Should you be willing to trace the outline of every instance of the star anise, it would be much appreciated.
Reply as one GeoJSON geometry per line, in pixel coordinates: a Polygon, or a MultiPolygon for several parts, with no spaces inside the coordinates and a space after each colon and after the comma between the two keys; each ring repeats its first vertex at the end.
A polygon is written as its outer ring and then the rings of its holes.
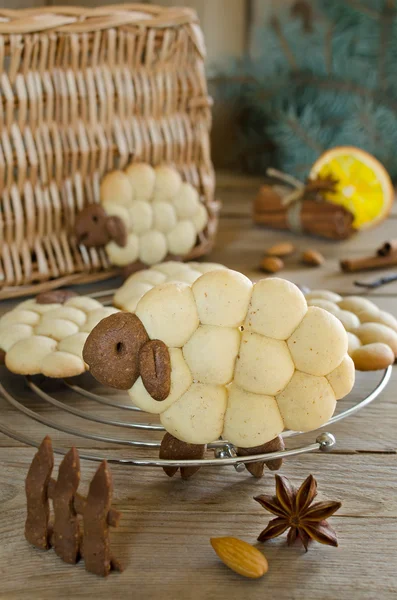
{"type": "Polygon", "coordinates": [[[253,498],[267,510],[278,517],[270,521],[264,531],[259,535],[258,540],[263,542],[281,535],[290,528],[287,538],[288,545],[292,544],[296,539],[300,539],[307,552],[309,540],[314,540],[323,544],[334,546],[338,545],[336,534],[326,520],[341,507],[341,502],[325,501],[312,504],[317,492],[317,482],[313,476],[309,475],[298,490],[294,489],[287,478],[276,474],[276,497],[264,495],[253,498]]]}

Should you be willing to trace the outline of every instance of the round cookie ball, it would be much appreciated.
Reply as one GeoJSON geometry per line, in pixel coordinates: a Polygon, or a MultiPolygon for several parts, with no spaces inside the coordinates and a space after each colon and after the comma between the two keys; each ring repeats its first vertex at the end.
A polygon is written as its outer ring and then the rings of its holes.
{"type": "Polygon", "coordinates": [[[124,205],[116,204],[112,202],[103,203],[103,207],[109,216],[114,216],[119,217],[127,229],[128,230],[130,228],[131,222],[130,214],[128,208],[124,205]]]}
{"type": "Polygon", "coordinates": [[[200,201],[198,191],[189,183],[182,183],[178,193],[173,197],[172,201],[179,219],[190,219],[197,213],[200,201]]]}
{"type": "Polygon", "coordinates": [[[225,386],[216,386],[207,384],[193,383],[181,398],[175,402],[164,412],[160,416],[161,423],[170,434],[182,441],[193,444],[204,444],[212,442],[218,439],[222,432],[224,418],[227,402],[227,394],[225,386]]]}
{"type": "Polygon", "coordinates": [[[397,319],[391,314],[385,311],[380,311],[377,317],[375,322],[378,322],[389,327],[395,331],[397,332],[397,319]]]}
{"type": "Polygon", "coordinates": [[[44,357],[55,351],[57,344],[56,340],[46,337],[37,335],[33,335],[14,344],[10,350],[6,353],[5,361],[7,368],[12,372],[22,375],[35,375],[41,373],[41,364],[44,357]]]}
{"type": "Polygon", "coordinates": [[[361,347],[360,347],[352,352],[351,357],[353,359],[356,369],[360,371],[371,371],[384,369],[393,364],[395,360],[395,356],[391,348],[387,344],[381,343],[372,343],[361,347]]]}
{"type": "Polygon", "coordinates": [[[135,197],[136,199],[141,200],[149,201],[153,195],[154,191],[155,181],[156,178],[155,171],[151,165],[144,163],[132,163],[126,168],[125,173],[128,178],[135,197]]]}
{"type": "Polygon", "coordinates": [[[167,242],[164,234],[158,231],[149,231],[141,236],[140,240],[139,259],[144,263],[149,265],[154,264],[163,260],[167,253],[167,242]]]}
{"type": "Polygon", "coordinates": [[[182,182],[181,177],[176,169],[175,169],[165,165],[163,166],[159,166],[155,168],[155,177],[156,175],[154,190],[154,195],[153,197],[154,201],[165,201],[170,200],[179,192],[182,182]]]}
{"type": "Polygon", "coordinates": [[[132,285],[138,285],[141,283],[149,284],[152,286],[162,283],[166,280],[166,276],[155,268],[157,267],[155,266],[148,269],[146,269],[137,272],[132,275],[126,280],[121,289],[127,286],[132,285]]]}
{"type": "Polygon", "coordinates": [[[218,385],[225,385],[231,382],[233,378],[235,362],[239,351],[241,335],[238,329],[234,328],[220,327],[208,325],[200,325],[183,348],[183,355],[192,373],[194,380],[202,383],[206,383],[218,385]]]}
{"type": "Polygon", "coordinates": [[[307,295],[306,297],[308,306],[316,306],[325,310],[336,316],[340,313],[340,309],[336,303],[320,298],[311,298],[307,299],[307,295]]]}
{"type": "Polygon", "coordinates": [[[203,274],[198,271],[194,271],[193,269],[190,269],[183,272],[182,270],[175,278],[174,281],[178,281],[190,284],[191,285],[203,274]]]}
{"type": "Polygon", "coordinates": [[[307,300],[308,301],[312,299],[321,299],[329,301],[334,303],[338,302],[342,300],[342,296],[336,293],[332,292],[328,290],[313,290],[308,293],[304,294],[307,300]]]}
{"type": "Polygon", "coordinates": [[[188,265],[195,270],[199,271],[202,274],[204,274],[211,271],[220,270],[227,270],[227,267],[223,265],[216,263],[211,263],[207,262],[203,263],[197,262],[189,262],[188,265]]]}
{"type": "Polygon", "coordinates": [[[199,325],[199,320],[196,305],[192,291],[189,285],[181,283],[164,283],[155,287],[144,295],[139,302],[136,310],[136,314],[142,322],[145,327],[150,339],[158,339],[164,342],[169,348],[176,347],[181,347],[187,342],[199,325]]]}
{"type": "Polygon", "coordinates": [[[79,332],[75,334],[61,340],[58,345],[58,349],[60,352],[72,354],[82,359],[82,354],[84,345],[86,340],[88,336],[88,332],[79,332]]]}
{"type": "Polygon", "coordinates": [[[340,365],[329,374],[327,378],[335,394],[336,400],[338,400],[350,393],[354,385],[355,379],[355,368],[353,360],[349,356],[345,356],[340,365]]]}
{"type": "Polygon", "coordinates": [[[59,303],[44,304],[36,303],[34,300],[30,305],[29,310],[31,310],[41,315],[44,315],[45,313],[60,307],[63,305],[59,303]]]}
{"type": "Polygon", "coordinates": [[[45,336],[53,339],[58,341],[63,339],[78,332],[80,328],[74,322],[64,319],[53,318],[55,319],[43,319],[35,328],[35,336],[45,336]]]}
{"type": "Polygon", "coordinates": [[[277,403],[274,397],[265,395],[254,394],[241,389],[237,385],[233,384],[228,388],[228,401],[224,421],[224,426],[222,437],[238,447],[247,448],[258,446],[264,444],[273,439],[283,431],[284,425],[277,403]]]}
{"type": "Polygon", "coordinates": [[[88,315],[87,321],[81,329],[81,331],[90,333],[95,326],[102,320],[107,317],[120,311],[116,308],[112,307],[105,307],[101,306],[101,308],[91,311],[88,315]]]}
{"type": "Polygon", "coordinates": [[[152,203],[153,217],[153,228],[164,233],[171,231],[177,224],[177,218],[175,210],[173,206],[166,202],[161,201],[152,203]]]}
{"type": "Polygon", "coordinates": [[[365,314],[367,319],[371,316],[375,317],[379,314],[379,309],[374,303],[367,299],[359,296],[349,296],[342,299],[338,304],[341,309],[350,311],[356,314],[360,319],[360,315],[363,313],[365,314]]]}
{"type": "Polygon", "coordinates": [[[295,367],[289,351],[286,342],[265,337],[258,334],[244,331],[242,338],[239,355],[236,362],[234,382],[240,387],[248,391],[259,394],[263,394],[273,396],[282,391],[293,375],[295,367]]]}
{"type": "Polygon", "coordinates": [[[112,264],[120,266],[124,266],[132,263],[136,261],[138,257],[139,249],[139,239],[134,233],[130,233],[127,237],[127,244],[123,247],[119,246],[116,242],[112,241],[105,246],[106,252],[112,264]]]}
{"type": "Polygon", "coordinates": [[[197,234],[201,233],[207,225],[209,218],[209,216],[205,205],[200,202],[196,212],[192,218],[192,221],[195,227],[197,234]]]}
{"type": "Polygon", "coordinates": [[[347,351],[348,345],[346,332],[342,324],[335,316],[320,308],[312,306],[308,308],[307,313],[298,327],[287,342],[288,346],[297,369],[306,373],[319,376],[326,375],[332,371],[339,365],[347,351]]]}
{"type": "Polygon", "coordinates": [[[136,281],[127,286],[123,286],[117,290],[113,300],[114,305],[119,308],[124,309],[133,299],[137,299],[136,304],[142,296],[154,286],[148,283],[144,283],[139,281],[136,281]]]}
{"type": "Polygon", "coordinates": [[[281,415],[284,421],[285,427],[295,431],[309,431],[317,428],[325,424],[333,415],[336,405],[336,401],[334,392],[328,380],[324,377],[320,377],[296,371],[288,385],[276,398],[281,415]]]}
{"type": "Polygon", "coordinates": [[[192,287],[201,323],[209,325],[215,325],[227,327],[238,327],[242,325],[245,319],[251,297],[252,289],[252,283],[247,277],[238,272],[230,270],[217,270],[206,273],[195,281],[192,287]]]}
{"type": "Polygon", "coordinates": [[[64,306],[70,306],[81,310],[86,313],[99,308],[102,308],[102,304],[98,301],[92,298],[85,296],[77,296],[72,298],[71,298],[65,302],[64,306]]]}
{"type": "Polygon", "coordinates": [[[130,226],[132,232],[139,235],[148,231],[152,230],[153,220],[153,214],[152,205],[147,202],[140,200],[138,200],[133,202],[129,208],[130,226]]]}
{"type": "Polygon", "coordinates": [[[157,271],[164,274],[169,282],[174,277],[177,281],[177,277],[183,272],[184,273],[189,270],[188,264],[182,262],[176,261],[167,261],[152,267],[157,271]]]}
{"type": "Polygon", "coordinates": [[[113,203],[127,206],[133,201],[133,191],[128,178],[124,172],[116,170],[107,174],[106,174],[102,180],[100,187],[100,196],[101,204],[113,203]]]}
{"type": "Polygon", "coordinates": [[[48,354],[42,359],[41,366],[41,373],[47,377],[56,378],[61,378],[77,376],[85,372],[85,364],[83,360],[77,356],[68,352],[56,351],[48,354]]]}
{"type": "Polygon", "coordinates": [[[14,323],[5,326],[0,329],[0,348],[6,352],[8,352],[16,343],[29,337],[33,334],[33,330],[32,326],[26,324],[14,323]]]}
{"type": "Polygon", "coordinates": [[[82,326],[85,322],[87,318],[86,313],[81,310],[71,306],[62,306],[46,313],[42,317],[42,322],[46,320],[56,318],[65,319],[74,323],[79,326],[82,326]]]}
{"type": "Polygon", "coordinates": [[[17,306],[17,308],[7,313],[1,317],[0,322],[0,328],[5,328],[5,327],[16,323],[29,325],[33,326],[37,324],[40,319],[39,313],[29,310],[19,309],[17,306]]]}
{"type": "Polygon", "coordinates": [[[340,309],[338,313],[335,316],[340,320],[346,331],[353,331],[360,326],[360,319],[353,313],[349,311],[340,309]]]}
{"type": "Polygon", "coordinates": [[[190,252],[196,243],[196,231],[192,221],[184,220],[178,222],[176,226],[172,230],[167,233],[167,241],[169,250],[172,254],[177,255],[184,256],[190,252]]]}
{"type": "Polygon", "coordinates": [[[354,334],[350,332],[347,332],[348,342],[348,353],[351,357],[352,352],[361,346],[361,342],[358,337],[354,334]]]}
{"type": "Polygon", "coordinates": [[[254,285],[252,294],[244,327],[250,331],[269,337],[281,340],[286,340],[293,332],[302,320],[307,311],[307,304],[304,296],[300,290],[292,283],[286,280],[278,278],[269,278],[261,280],[254,285]]]}
{"type": "Polygon", "coordinates": [[[133,386],[128,392],[134,404],[143,410],[153,414],[160,414],[166,410],[186,392],[193,382],[192,375],[183,357],[182,351],[178,348],[170,348],[169,350],[171,365],[171,386],[169,396],[163,401],[157,401],[152,398],[145,388],[141,377],[139,377],[133,386]]]}
{"type": "Polygon", "coordinates": [[[378,342],[387,344],[392,350],[397,357],[397,333],[389,327],[380,323],[364,323],[357,328],[354,332],[360,340],[363,345],[374,343],[378,343],[378,342]]]}

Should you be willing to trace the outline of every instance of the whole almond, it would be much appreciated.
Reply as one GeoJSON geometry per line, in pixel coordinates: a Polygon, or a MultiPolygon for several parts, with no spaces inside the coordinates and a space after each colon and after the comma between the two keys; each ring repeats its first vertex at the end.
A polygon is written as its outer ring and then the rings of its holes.
{"type": "Polygon", "coordinates": [[[258,578],[263,576],[268,570],[268,563],[266,558],[258,549],[244,541],[233,537],[210,538],[211,545],[220,559],[231,569],[242,576],[250,578],[258,578]]]}
{"type": "Polygon", "coordinates": [[[269,273],[275,273],[283,269],[284,267],[284,263],[280,258],[276,257],[265,256],[262,260],[260,266],[261,270],[262,270],[269,273]]]}
{"type": "Polygon", "coordinates": [[[310,266],[319,266],[323,264],[324,262],[324,258],[322,254],[316,250],[308,249],[302,255],[302,262],[307,265],[310,266]]]}
{"type": "Polygon", "coordinates": [[[287,256],[291,254],[295,251],[295,248],[293,244],[289,242],[283,242],[274,245],[267,249],[266,254],[269,256],[283,257],[287,256]]]}

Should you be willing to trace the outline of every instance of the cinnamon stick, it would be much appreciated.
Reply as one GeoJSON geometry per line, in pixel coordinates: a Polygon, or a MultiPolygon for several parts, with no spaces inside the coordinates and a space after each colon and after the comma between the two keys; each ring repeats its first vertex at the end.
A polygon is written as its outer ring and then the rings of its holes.
{"type": "Polygon", "coordinates": [[[358,259],[349,259],[341,260],[340,263],[341,269],[345,272],[354,272],[366,270],[380,269],[393,266],[397,266],[397,252],[384,256],[380,256],[378,255],[360,258],[358,259]]]}
{"type": "Polygon", "coordinates": [[[324,201],[318,201],[311,199],[303,199],[299,206],[294,205],[288,206],[283,206],[283,198],[285,194],[279,186],[275,187],[264,185],[260,189],[254,203],[254,211],[253,218],[255,223],[265,225],[272,228],[286,230],[294,230],[330,239],[339,240],[348,239],[355,231],[353,227],[353,215],[343,207],[324,201]],[[295,212],[291,220],[291,211],[295,212]]]}

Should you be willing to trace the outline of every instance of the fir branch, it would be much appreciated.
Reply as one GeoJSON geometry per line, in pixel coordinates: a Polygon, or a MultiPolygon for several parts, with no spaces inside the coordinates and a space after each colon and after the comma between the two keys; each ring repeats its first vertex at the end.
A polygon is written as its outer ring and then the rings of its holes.
{"type": "Polygon", "coordinates": [[[291,70],[296,70],[298,67],[293,53],[290,47],[286,38],[283,33],[279,20],[275,15],[270,22],[275,32],[280,43],[280,45],[290,66],[291,70]]]}
{"type": "Polygon", "coordinates": [[[320,154],[324,151],[324,148],[319,144],[316,141],[309,133],[305,131],[296,118],[293,118],[281,113],[275,115],[281,120],[285,120],[291,128],[296,135],[308,146],[313,150],[320,154]]]}
{"type": "Polygon", "coordinates": [[[381,17],[380,16],[378,12],[361,4],[358,0],[345,0],[345,3],[350,6],[356,10],[373,18],[377,20],[381,17]]]}

